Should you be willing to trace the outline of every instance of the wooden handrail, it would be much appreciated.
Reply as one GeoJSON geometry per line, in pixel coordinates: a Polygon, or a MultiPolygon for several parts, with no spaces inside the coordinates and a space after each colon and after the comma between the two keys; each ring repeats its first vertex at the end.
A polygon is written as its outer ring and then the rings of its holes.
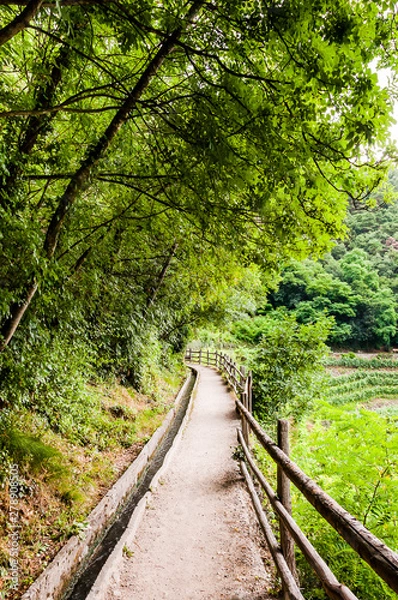
{"type": "MultiPolygon", "coordinates": [[[[266,493],[274,509],[302,551],[307,561],[319,578],[328,596],[334,600],[356,600],[356,596],[346,587],[339,582],[309,542],[268,484],[256,465],[249,451],[249,429],[254,433],[260,443],[283,472],[322,516],[339,534],[371,567],[394,591],[398,593],[398,555],[368,530],[365,526],[342,507],[300,469],[263,430],[251,413],[251,373],[246,374],[244,368],[238,369],[229,356],[215,352],[207,352],[207,363],[225,374],[228,382],[234,389],[236,394],[240,399],[236,398],[236,404],[242,419],[242,432],[238,431],[238,437],[244,451],[247,462],[266,493]]],[[[252,493],[255,487],[248,483],[253,503],[269,545],[289,598],[293,599],[302,597],[291,586],[292,573],[286,577],[284,564],[280,569],[279,558],[271,548],[273,541],[266,532],[269,528],[262,519],[258,509],[259,499],[255,500],[252,493]]],[[[200,361],[201,351],[187,350],[186,360],[194,361],[197,355],[200,361]]],[[[242,471],[247,481],[246,470],[242,471]]]]}
{"type": "Polygon", "coordinates": [[[252,430],[261,444],[276,463],[282,467],[285,473],[292,482],[315,508],[343,538],[372,568],[394,591],[398,593],[398,555],[375,536],[359,521],[344,509],[301,470],[275,443],[264,431],[258,423],[239,400],[235,400],[239,409],[249,423],[252,430]]]}
{"type": "Polygon", "coordinates": [[[254,461],[240,431],[238,431],[238,438],[245,454],[246,459],[249,465],[267,496],[273,508],[289,531],[310,565],[320,580],[328,596],[334,600],[358,600],[358,598],[344,585],[339,582],[333,573],[300,529],[297,524],[276,495],[262,473],[257,466],[254,461]]]}

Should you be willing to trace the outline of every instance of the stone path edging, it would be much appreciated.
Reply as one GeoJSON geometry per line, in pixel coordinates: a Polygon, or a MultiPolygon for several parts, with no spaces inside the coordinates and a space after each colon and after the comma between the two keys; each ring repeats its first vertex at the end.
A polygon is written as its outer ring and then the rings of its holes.
{"type": "Polygon", "coordinates": [[[187,409],[180,428],[174,439],[171,447],[165,457],[163,464],[154,477],[150,485],[150,489],[140,501],[134,511],[127,528],[104,565],[91,590],[87,597],[87,600],[102,600],[105,596],[110,587],[115,585],[120,572],[119,567],[123,558],[124,552],[131,547],[136,535],[137,530],[140,524],[154,492],[168,469],[171,460],[180,442],[189,419],[194,403],[195,394],[199,381],[199,373],[194,367],[190,367],[197,373],[196,378],[187,409]]]}
{"type": "MultiPolygon", "coordinates": [[[[143,471],[167,432],[173,420],[178,406],[184,394],[190,380],[190,376],[188,376],[175,399],[174,406],[168,413],[162,424],[155,432],[134,461],[112,487],[93,510],[87,518],[88,525],[84,539],[74,536],[69,539],[42,573],[22,596],[20,600],[55,600],[61,596],[85,559],[89,556],[104,529],[110,525],[117,511],[136,484],[143,471]]],[[[137,513],[137,518],[144,505],[144,501],[149,491],[138,504],[133,516],[137,513]]],[[[193,394],[197,384],[196,380],[187,413],[189,412],[193,394]]],[[[178,436],[184,427],[185,417],[178,436]]],[[[154,481],[160,479],[155,476],[154,481]]],[[[173,450],[173,445],[169,452],[173,450]]],[[[119,543],[115,549],[119,547],[119,543]]]]}

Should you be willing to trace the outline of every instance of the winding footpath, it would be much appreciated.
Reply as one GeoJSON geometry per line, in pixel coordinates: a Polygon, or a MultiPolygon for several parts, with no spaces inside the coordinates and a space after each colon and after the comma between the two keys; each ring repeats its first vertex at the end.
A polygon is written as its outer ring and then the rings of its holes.
{"type": "Polygon", "coordinates": [[[103,589],[103,600],[158,600],[162,599],[181,600],[270,600],[267,590],[271,584],[271,576],[264,566],[268,559],[259,542],[260,537],[248,494],[244,486],[237,464],[232,455],[236,446],[236,430],[238,423],[233,400],[218,374],[210,368],[199,366],[199,384],[193,397],[193,407],[185,429],[173,451],[169,465],[160,479],[133,539],[123,550],[123,556],[108,578],[108,583],[103,589]]]}

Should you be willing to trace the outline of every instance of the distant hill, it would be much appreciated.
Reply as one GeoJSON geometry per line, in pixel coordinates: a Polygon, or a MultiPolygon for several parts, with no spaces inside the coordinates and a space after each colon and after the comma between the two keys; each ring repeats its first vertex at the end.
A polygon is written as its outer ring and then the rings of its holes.
{"type": "Polygon", "coordinates": [[[388,176],[396,198],[389,201],[380,193],[373,198],[370,205],[352,203],[346,221],[348,231],[346,239],[337,243],[330,254],[320,261],[308,260],[294,262],[284,269],[281,282],[278,289],[270,294],[268,300],[273,308],[283,307],[295,313],[298,321],[304,323],[315,321],[322,313],[334,318],[334,325],[328,340],[331,346],[368,349],[373,348],[389,348],[398,343],[397,323],[398,307],[398,171],[394,171],[388,176]]]}

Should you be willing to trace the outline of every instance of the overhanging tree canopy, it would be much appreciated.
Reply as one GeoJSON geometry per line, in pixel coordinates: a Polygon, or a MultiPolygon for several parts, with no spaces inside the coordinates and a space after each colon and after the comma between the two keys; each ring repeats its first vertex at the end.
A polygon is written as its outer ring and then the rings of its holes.
{"type": "MultiPolygon", "coordinates": [[[[150,289],[163,281],[161,272],[190,239],[227,248],[235,256],[258,260],[268,265],[279,264],[287,254],[299,256],[317,252],[340,230],[347,196],[363,198],[382,176],[370,147],[378,140],[384,144],[389,123],[390,102],[369,65],[378,57],[388,64],[393,46],[394,3],[309,1],[248,2],[135,2],[64,0],[56,3],[15,0],[0,0],[3,7],[0,23],[2,74],[0,85],[0,115],[3,125],[0,141],[1,288],[2,348],[7,347],[37,291],[54,294],[62,281],[78,287],[82,271],[101,272],[118,256],[130,260],[129,275],[140,283],[148,256],[141,250],[166,239],[150,289]]],[[[152,291],[141,302],[143,309],[151,303],[152,291]]]]}

